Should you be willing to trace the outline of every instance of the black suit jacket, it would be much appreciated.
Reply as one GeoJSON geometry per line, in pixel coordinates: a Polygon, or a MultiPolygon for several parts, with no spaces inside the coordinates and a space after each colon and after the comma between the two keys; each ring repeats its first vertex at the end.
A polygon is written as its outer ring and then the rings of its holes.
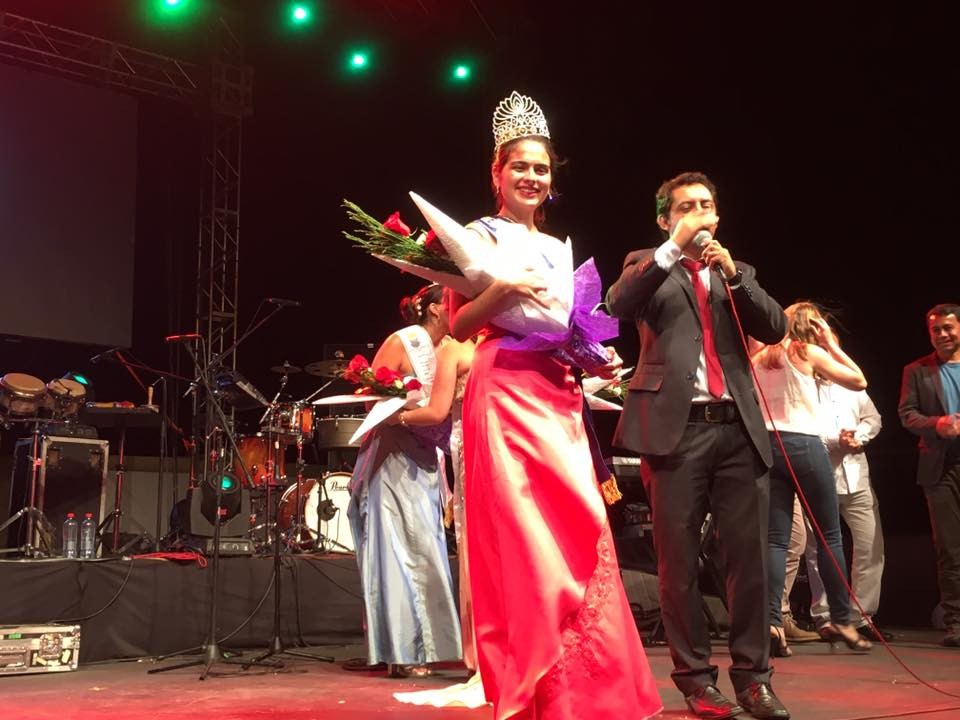
{"type": "Polygon", "coordinates": [[[936,352],[908,364],[903,371],[898,411],[903,428],[919,436],[918,446],[919,452],[917,475],[918,485],[927,486],[937,484],[943,475],[945,458],[949,445],[958,441],[948,441],[938,435],[935,428],[938,418],[946,414],[942,383],[939,372],[940,365],[936,352]]]}
{"type": "MultiPolygon", "coordinates": [[[[614,316],[635,321],[640,337],[640,354],[614,438],[614,444],[642,454],[666,455],[677,446],[687,425],[702,344],[702,332],[698,307],[689,275],[678,262],[668,273],[654,262],[654,249],[644,249],[627,254],[621,277],[607,292],[606,303],[614,316]]],[[[728,388],[737,405],[753,444],[768,467],[772,464],[770,443],[752,381],[749,358],[743,347],[721,277],[711,272],[710,297],[716,348],[728,388]]],[[[786,320],[781,306],[760,287],[751,266],[737,261],[736,265],[743,274],[742,282],[732,292],[745,333],[766,344],[779,343],[786,333],[786,320]]]]}

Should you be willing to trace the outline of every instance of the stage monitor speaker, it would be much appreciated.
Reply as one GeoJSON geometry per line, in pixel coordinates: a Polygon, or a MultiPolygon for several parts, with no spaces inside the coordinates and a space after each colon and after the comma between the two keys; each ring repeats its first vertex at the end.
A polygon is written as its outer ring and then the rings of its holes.
{"type": "MultiPolygon", "coordinates": [[[[223,489],[221,500],[221,523],[220,532],[221,538],[234,538],[245,537],[250,527],[250,501],[249,492],[244,489],[238,479],[231,473],[224,473],[220,479],[223,489]]],[[[189,498],[190,510],[188,523],[185,532],[189,535],[201,537],[212,537],[214,533],[214,525],[216,518],[216,489],[211,479],[206,483],[200,483],[199,487],[192,491],[189,498]]]]}
{"type": "MultiPolygon", "coordinates": [[[[41,436],[39,440],[39,461],[34,506],[43,512],[52,527],[54,547],[59,550],[61,542],[60,528],[68,512],[73,512],[80,521],[89,511],[98,525],[104,516],[106,505],[104,495],[107,471],[109,441],[75,437],[41,436]]],[[[10,515],[30,504],[32,437],[17,440],[10,494],[10,515]]],[[[8,528],[7,547],[17,547],[25,544],[26,522],[22,519],[8,528]]],[[[35,537],[33,545],[40,545],[35,537]]]]}

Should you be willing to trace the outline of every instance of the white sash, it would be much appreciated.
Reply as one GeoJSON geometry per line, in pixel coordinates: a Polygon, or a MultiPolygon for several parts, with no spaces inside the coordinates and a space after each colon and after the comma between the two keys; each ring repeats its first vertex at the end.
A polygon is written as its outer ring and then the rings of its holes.
{"type": "Polygon", "coordinates": [[[432,339],[426,329],[420,325],[412,325],[400,330],[395,333],[403,345],[416,377],[422,385],[425,397],[429,397],[436,372],[436,354],[432,339]]]}

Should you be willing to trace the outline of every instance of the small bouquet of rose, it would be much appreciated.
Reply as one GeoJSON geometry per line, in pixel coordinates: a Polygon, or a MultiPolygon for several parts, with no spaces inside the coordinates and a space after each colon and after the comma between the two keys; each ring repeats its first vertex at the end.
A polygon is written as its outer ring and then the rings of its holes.
{"type": "Polygon", "coordinates": [[[314,401],[313,405],[326,405],[362,402],[376,402],[349,441],[351,444],[360,440],[365,434],[398,411],[405,408],[410,409],[425,403],[426,399],[420,381],[414,377],[405,377],[387,367],[372,368],[363,356],[355,355],[341,375],[342,378],[359,386],[353,394],[330,396],[314,401]]]}
{"type": "Polygon", "coordinates": [[[583,377],[582,384],[583,391],[587,398],[589,406],[594,410],[606,410],[621,411],[623,399],[627,392],[629,384],[628,374],[633,368],[623,368],[618,373],[616,377],[611,379],[605,379],[597,376],[587,375],[583,377]]]}

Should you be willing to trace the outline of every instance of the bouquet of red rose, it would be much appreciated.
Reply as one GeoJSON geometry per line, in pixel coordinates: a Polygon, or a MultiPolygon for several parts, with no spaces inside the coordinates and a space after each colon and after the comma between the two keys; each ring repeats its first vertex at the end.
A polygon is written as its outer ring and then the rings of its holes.
{"type": "Polygon", "coordinates": [[[413,377],[407,378],[396,372],[383,366],[373,369],[362,355],[355,355],[341,375],[343,379],[359,386],[354,394],[360,396],[397,397],[407,397],[410,392],[421,390],[422,386],[419,380],[413,377]]]}
{"type": "Polygon", "coordinates": [[[356,354],[340,377],[359,386],[353,394],[330,396],[314,401],[313,405],[325,405],[364,402],[376,402],[350,440],[351,444],[358,441],[370,430],[401,409],[416,407],[423,404],[426,399],[420,381],[414,377],[405,377],[386,367],[372,368],[363,356],[356,354]]]}
{"type": "Polygon", "coordinates": [[[454,261],[450,258],[443,244],[433,230],[414,233],[400,217],[399,212],[395,212],[385,221],[381,222],[364,211],[354,203],[344,199],[342,205],[347,211],[347,216],[357,226],[354,232],[344,231],[343,235],[364,251],[385,262],[405,271],[451,288],[467,296],[475,294],[470,283],[466,280],[454,261]]]}

